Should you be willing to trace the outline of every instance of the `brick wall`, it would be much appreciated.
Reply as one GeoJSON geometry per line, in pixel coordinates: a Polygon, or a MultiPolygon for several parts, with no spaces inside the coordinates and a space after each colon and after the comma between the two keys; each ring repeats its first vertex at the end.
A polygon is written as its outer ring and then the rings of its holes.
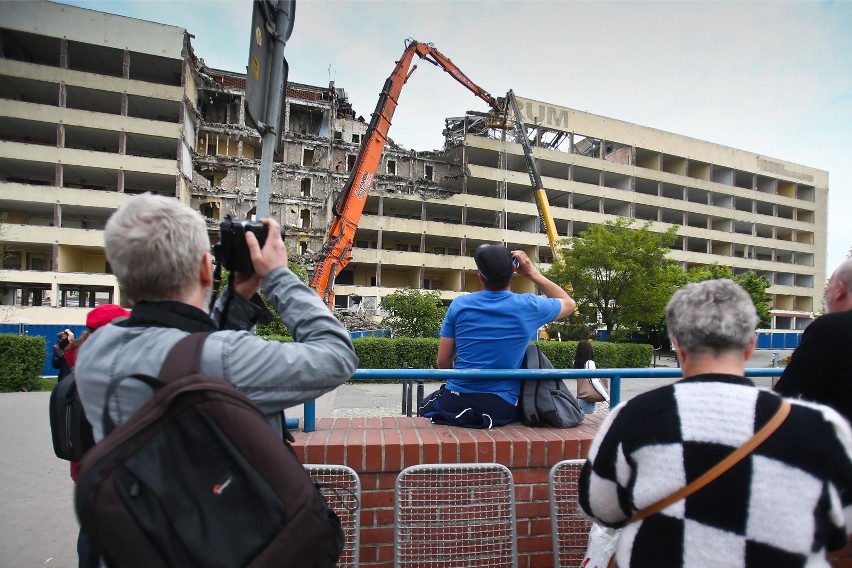
{"type": "Polygon", "coordinates": [[[550,468],[561,460],[585,457],[602,417],[590,416],[580,427],[566,430],[525,427],[521,425],[506,426],[490,430],[471,430],[430,424],[429,419],[396,417],[320,419],[313,433],[297,433],[295,447],[304,463],[342,464],[353,468],[360,477],[362,489],[360,547],[360,567],[393,567],[394,505],[394,486],[399,472],[407,466],[431,463],[500,463],[512,470],[515,486],[519,568],[537,568],[553,566],[547,482],[550,468]]]}
{"type": "MultiPolygon", "coordinates": [[[[399,472],[407,466],[431,463],[500,463],[509,468],[514,476],[519,560],[518,568],[545,568],[553,566],[549,510],[548,476],[551,466],[564,459],[585,458],[604,415],[590,415],[580,427],[569,429],[529,428],[522,425],[505,426],[491,430],[472,430],[433,425],[427,419],[398,417],[319,419],[315,433],[295,433],[295,449],[304,463],[348,465],[358,473],[362,487],[360,547],[360,566],[389,568],[393,567],[394,509],[394,485],[399,472]]],[[[852,545],[830,556],[833,568],[852,568],[852,545]]]]}

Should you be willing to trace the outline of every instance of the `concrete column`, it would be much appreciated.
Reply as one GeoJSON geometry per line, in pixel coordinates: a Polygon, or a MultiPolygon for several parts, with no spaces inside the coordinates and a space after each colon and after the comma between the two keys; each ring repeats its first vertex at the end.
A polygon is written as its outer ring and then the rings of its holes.
{"type": "Polygon", "coordinates": [[[59,272],[59,246],[58,241],[54,241],[52,248],[51,271],[55,272],[59,272]]]}
{"type": "Polygon", "coordinates": [[[66,108],[67,100],[67,88],[64,82],[59,83],[58,102],[58,106],[61,108],[66,108]]]}
{"type": "Polygon", "coordinates": [[[56,140],[58,148],[64,148],[65,144],[65,131],[64,124],[59,123],[61,124],[57,124],[56,130],[57,134],[57,140],[56,140]]]}
{"type": "MultiPolygon", "coordinates": [[[[380,287],[382,286],[381,277],[381,272],[382,265],[381,261],[377,261],[376,272],[376,287],[380,287]]],[[[381,242],[381,239],[378,241],[381,242]]]]}
{"type": "MultiPolygon", "coordinates": [[[[119,155],[126,155],[126,148],[127,136],[125,131],[121,130],[119,133],[119,155]]],[[[177,155],[179,156],[182,154],[180,153],[177,155]]]]}
{"type": "Polygon", "coordinates": [[[117,172],[117,193],[125,193],[125,173],[123,169],[119,169],[117,172]]]}
{"type": "Polygon", "coordinates": [[[423,289],[423,285],[425,276],[425,265],[421,265],[421,266],[419,270],[419,276],[418,289],[423,289]]]}
{"type": "Polygon", "coordinates": [[[54,186],[59,187],[63,187],[63,165],[60,163],[55,163],[55,171],[54,186]]]}
{"type": "Polygon", "coordinates": [[[62,227],[62,215],[61,204],[57,201],[53,206],[53,227],[62,227]]]}
{"type": "MultiPolygon", "coordinates": [[[[465,142],[469,125],[467,116],[465,116],[463,123],[463,128],[462,157],[461,163],[463,176],[462,181],[462,194],[467,194],[467,188],[468,174],[466,173],[468,170],[468,157],[465,142]]],[[[462,223],[464,224],[464,208],[463,211],[463,219],[462,223]]]]}
{"type": "Polygon", "coordinates": [[[121,116],[128,116],[128,111],[129,105],[128,96],[126,93],[122,93],[121,98],[121,116]]]}
{"type": "Polygon", "coordinates": [[[67,39],[63,38],[60,41],[59,68],[63,69],[67,69],[69,62],[68,47],[68,43],[67,39]]]}
{"type": "Polygon", "coordinates": [[[130,54],[129,50],[125,48],[123,54],[123,63],[122,76],[125,80],[130,78],[130,54]]]}

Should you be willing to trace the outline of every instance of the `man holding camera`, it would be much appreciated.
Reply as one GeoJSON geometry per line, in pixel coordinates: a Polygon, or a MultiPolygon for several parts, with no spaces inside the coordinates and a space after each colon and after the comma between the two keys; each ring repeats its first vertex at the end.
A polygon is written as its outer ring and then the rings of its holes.
{"type": "MultiPolygon", "coordinates": [[[[349,335],[317,295],[287,268],[287,254],[278,223],[269,218],[263,221],[269,232],[262,249],[251,230],[244,235],[254,272],[233,273],[233,289],[220,298],[210,317],[206,312],[213,290],[213,269],[206,224],[198,212],[174,199],[147,194],[134,197],[112,215],[105,229],[105,252],[124,294],[134,303],[129,319],[105,326],[80,349],[76,369],[79,392],[96,441],[103,437],[102,417],[108,386],[116,379],[138,375],[157,376],[168,352],[180,339],[193,332],[212,332],[204,343],[198,372],[225,380],[257,404],[277,430],[282,431],[281,417],[283,409],[314,399],[340,385],[353,375],[358,363],[349,335]],[[257,322],[263,309],[255,297],[261,289],[294,337],[292,344],[265,340],[248,332],[257,322]]],[[[108,401],[111,415],[118,426],[151,397],[152,390],[141,381],[123,380],[108,401]]]]}
{"type": "Polygon", "coordinates": [[[71,372],[71,367],[65,357],[65,351],[70,343],[75,338],[73,333],[70,329],[66,329],[58,333],[57,339],[57,343],[53,345],[52,367],[58,371],[57,381],[60,381],[71,372]]]}

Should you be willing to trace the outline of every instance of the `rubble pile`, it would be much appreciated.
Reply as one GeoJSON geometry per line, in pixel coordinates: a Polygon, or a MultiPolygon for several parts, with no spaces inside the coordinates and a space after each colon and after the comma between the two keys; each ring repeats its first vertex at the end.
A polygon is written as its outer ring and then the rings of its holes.
{"type": "Polygon", "coordinates": [[[344,312],[335,310],[335,316],[348,331],[366,331],[384,329],[384,327],[370,319],[362,315],[351,312],[344,312]]]}

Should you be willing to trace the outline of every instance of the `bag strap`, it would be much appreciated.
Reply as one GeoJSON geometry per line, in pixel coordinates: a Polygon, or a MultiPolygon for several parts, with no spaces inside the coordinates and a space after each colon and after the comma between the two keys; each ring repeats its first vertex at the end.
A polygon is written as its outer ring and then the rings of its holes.
{"type": "Polygon", "coordinates": [[[161,368],[158,378],[163,382],[167,383],[188,375],[194,374],[199,371],[203,345],[208,335],[212,332],[196,332],[188,335],[178,341],[170,350],[161,368]]]}
{"type": "Polygon", "coordinates": [[[771,435],[787,418],[792,407],[789,401],[782,399],[781,404],[777,411],[761,429],[728,456],[702,475],[686,486],[665,498],[643,509],[632,516],[628,524],[644,519],[655,514],[701,489],[716,479],[751,453],[771,435]]]}
{"type": "Polygon", "coordinates": [[[102,426],[105,437],[115,429],[116,425],[109,412],[109,402],[120,384],[127,379],[133,379],[145,383],[153,390],[157,390],[169,382],[191,374],[198,373],[203,344],[210,332],[197,332],[188,335],[177,342],[170,350],[161,368],[157,379],[143,375],[133,375],[113,379],[107,387],[102,414],[102,426]]]}

